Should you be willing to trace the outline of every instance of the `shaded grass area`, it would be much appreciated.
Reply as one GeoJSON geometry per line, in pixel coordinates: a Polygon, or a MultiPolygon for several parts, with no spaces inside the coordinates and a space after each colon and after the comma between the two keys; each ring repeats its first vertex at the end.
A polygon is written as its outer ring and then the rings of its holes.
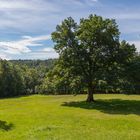
{"type": "Polygon", "coordinates": [[[97,100],[95,101],[97,102],[90,103],[84,102],[86,101],[69,102],[65,102],[61,105],[63,106],[76,107],[87,109],[93,109],[98,110],[104,113],[113,114],[119,114],[126,115],[133,114],[140,115],[140,101],[136,100],[130,100],[114,99],[99,100],[101,99],[97,100]]]}
{"type": "Polygon", "coordinates": [[[71,96],[71,95],[50,96],[38,95],[16,98],[4,99],[0,99],[0,140],[140,140],[140,95],[111,95],[113,94],[107,95],[95,95],[96,103],[86,103],[84,100],[86,99],[86,95],[71,96]]]}
{"type": "Polygon", "coordinates": [[[1,121],[0,119],[0,129],[6,131],[8,131],[12,129],[14,125],[12,123],[8,123],[5,121],[1,121]]]}

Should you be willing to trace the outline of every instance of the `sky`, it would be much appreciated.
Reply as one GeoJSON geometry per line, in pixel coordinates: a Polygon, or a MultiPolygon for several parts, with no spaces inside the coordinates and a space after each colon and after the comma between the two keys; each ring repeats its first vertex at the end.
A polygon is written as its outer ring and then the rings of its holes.
{"type": "Polygon", "coordinates": [[[51,32],[55,31],[56,25],[61,23],[63,19],[64,19],[70,16],[74,18],[78,22],[80,18],[85,18],[89,16],[89,14],[95,14],[101,16],[105,18],[111,18],[115,19],[119,27],[121,33],[120,40],[127,40],[130,44],[134,43],[136,45],[137,51],[140,51],[140,0],[0,0],[0,59],[41,59],[58,58],[58,55],[53,48],[54,45],[51,39],[51,32]]]}

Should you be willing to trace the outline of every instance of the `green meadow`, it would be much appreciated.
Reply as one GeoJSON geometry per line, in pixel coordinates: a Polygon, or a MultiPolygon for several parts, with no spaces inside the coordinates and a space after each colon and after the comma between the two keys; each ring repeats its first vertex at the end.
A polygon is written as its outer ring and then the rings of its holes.
{"type": "Polygon", "coordinates": [[[71,95],[64,95],[52,96],[38,95],[22,97],[5,99],[0,99],[0,140],[140,140],[140,95],[134,95],[104,94],[95,95],[96,103],[85,103],[86,95],[79,95],[75,96],[71,95]]]}

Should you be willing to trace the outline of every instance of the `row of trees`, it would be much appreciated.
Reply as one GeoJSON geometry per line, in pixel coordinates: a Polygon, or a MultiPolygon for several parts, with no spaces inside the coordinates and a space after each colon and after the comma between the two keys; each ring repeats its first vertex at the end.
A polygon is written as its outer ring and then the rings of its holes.
{"type": "Polygon", "coordinates": [[[15,96],[24,95],[35,94],[41,92],[41,91],[40,87],[44,80],[44,76],[45,77],[48,70],[52,67],[55,60],[39,61],[41,60],[16,60],[12,61],[0,60],[0,97],[11,97],[15,96]]]}
{"type": "Polygon", "coordinates": [[[55,49],[59,55],[59,59],[55,60],[47,60],[43,61],[39,60],[24,60],[0,61],[0,96],[3,97],[32,94],[38,93],[49,94],[69,94],[88,93],[87,101],[94,101],[93,94],[97,92],[104,93],[129,93],[133,94],[135,93],[139,94],[140,88],[140,55],[136,51],[135,45],[131,45],[125,41],[120,41],[119,37],[120,33],[117,25],[115,20],[109,19],[103,19],[101,16],[91,15],[87,18],[81,19],[78,25],[71,17],[64,20],[61,24],[56,27],[56,31],[52,33],[52,38],[55,43],[55,49]]]}
{"type": "MultiPolygon", "coordinates": [[[[35,66],[29,65],[29,62],[33,64],[32,60],[28,61],[28,63],[21,61],[12,61],[0,60],[0,97],[10,97],[23,95],[38,94],[36,93],[45,94],[72,94],[87,93],[88,90],[87,90],[85,82],[84,77],[72,75],[67,69],[63,69],[62,67],[59,63],[60,60],[48,60],[49,61],[48,65],[44,64],[40,64],[35,66]]],[[[118,73],[116,73],[116,69],[111,70],[107,75],[107,72],[105,77],[104,75],[104,80],[99,80],[96,84],[95,92],[98,93],[122,93],[139,94],[140,88],[140,55],[136,54],[131,63],[127,64],[124,69],[119,69],[118,73]]],[[[45,63],[42,60],[41,63],[45,63]]]]}

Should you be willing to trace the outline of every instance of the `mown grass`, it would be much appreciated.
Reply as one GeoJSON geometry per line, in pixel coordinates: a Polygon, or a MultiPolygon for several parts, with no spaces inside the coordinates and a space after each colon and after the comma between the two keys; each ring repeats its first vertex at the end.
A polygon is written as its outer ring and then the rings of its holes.
{"type": "Polygon", "coordinates": [[[0,140],[140,140],[140,95],[95,95],[96,102],[91,104],[85,102],[86,95],[70,96],[52,96],[34,95],[36,96],[20,97],[21,98],[1,99],[0,102],[0,140]]]}

